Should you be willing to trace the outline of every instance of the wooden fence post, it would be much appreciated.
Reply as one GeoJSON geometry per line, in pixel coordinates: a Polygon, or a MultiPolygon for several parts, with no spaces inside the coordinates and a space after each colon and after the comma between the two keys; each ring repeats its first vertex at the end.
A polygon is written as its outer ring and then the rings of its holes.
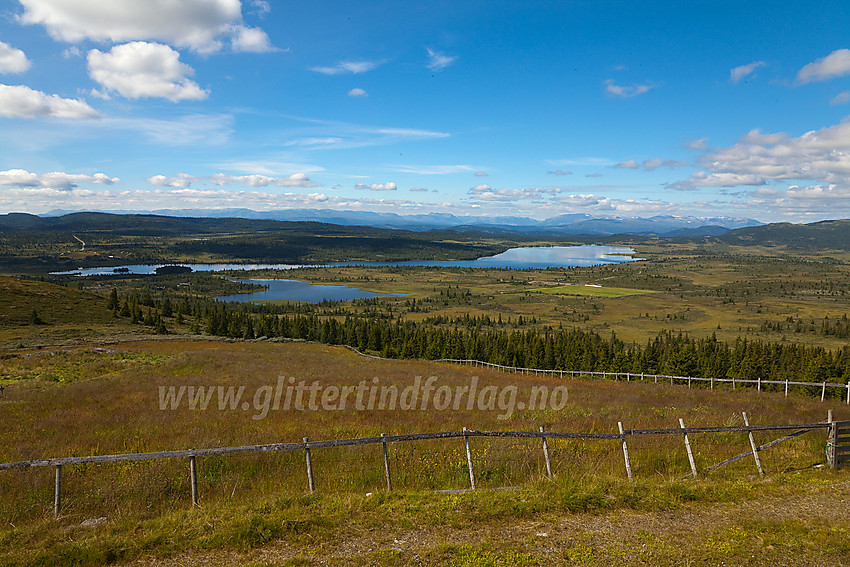
{"type": "Polygon", "coordinates": [[[789,381],[786,377],[785,384],[785,398],[789,397],[788,396],[789,381]]]}
{"type": "Polygon", "coordinates": [[[392,488],[389,463],[387,442],[384,439],[386,434],[381,433],[383,453],[384,465],[387,487],[387,491],[390,492],[392,488]]]}
{"type": "Polygon", "coordinates": [[[469,476],[471,488],[475,491],[476,487],[475,476],[469,439],[467,432],[468,431],[466,427],[463,428],[465,446],[469,476]]]}
{"type": "Polygon", "coordinates": [[[828,416],[827,421],[829,425],[827,445],[827,461],[829,466],[835,470],[837,467],[836,451],[837,433],[837,427],[835,422],[834,422],[832,409],[828,410],[828,416]]]}
{"type": "Polygon", "coordinates": [[[850,404],[850,382],[848,382],[847,387],[847,400],[846,402],[849,406],[850,404]]]}
{"type": "MultiPolygon", "coordinates": [[[[684,441],[688,458],[692,472],[693,477],[696,478],[697,476],[697,470],[689,439],[687,432],[684,432],[684,441]]],[[[680,426],[684,431],[685,425],[682,418],[679,418],[679,422],[680,426]]]]}
{"type": "Polygon", "coordinates": [[[821,397],[821,401],[822,403],[825,399],[826,386],[826,382],[823,382],[822,393],[821,397]]]}
{"type": "Polygon", "coordinates": [[[197,483],[197,469],[196,458],[193,454],[190,458],[190,478],[191,490],[192,506],[199,506],[199,499],[197,483]]]}
{"type": "Polygon", "coordinates": [[[633,481],[633,477],[631,465],[629,455],[627,443],[622,422],[618,422],[619,433],[623,436],[622,441],[623,450],[626,469],[629,481],[633,481]]]}
{"type": "MultiPolygon", "coordinates": [[[[748,431],[748,435],[754,458],[760,476],[763,476],[764,474],[758,453],[758,449],[756,444],[754,438],[752,431],[748,431]]],[[[749,423],[748,418],[746,412],[742,412],[743,419],[746,426],[749,427],[749,423]]]]}
{"type": "Polygon", "coordinates": [[[305,445],[306,464],[308,481],[308,486],[311,493],[315,493],[315,484],[314,480],[312,463],[311,454],[309,446],[309,438],[306,437],[302,439],[305,445]]]}
{"type": "Polygon", "coordinates": [[[55,470],[55,479],[54,502],[54,515],[57,517],[61,514],[61,496],[62,474],[62,465],[56,465],[55,470]]]}
{"type": "MultiPolygon", "coordinates": [[[[548,478],[552,479],[553,475],[551,465],[549,452],[547,440],[545,436],[542,436],[542,446],[545,462],[547,474],[548,478]]],[[[540,430],[541,434],[545,433],[545,427],[540,425],[540,430]]]]}

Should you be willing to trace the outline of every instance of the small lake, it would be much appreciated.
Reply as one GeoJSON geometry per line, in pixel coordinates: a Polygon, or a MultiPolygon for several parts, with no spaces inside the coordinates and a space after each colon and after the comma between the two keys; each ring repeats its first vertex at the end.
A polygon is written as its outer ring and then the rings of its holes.
{"type": "Polygon", "coordinates": [[[249,278],[233,280],[241,283],[258,284],[268,286],[265,291],[217,297],[218,300],[228,302],[232,301],[243,302],[281,300],[288,300],[315,303],[323,301],[344,301],[380,297],[404,297],[406,293],[385,293],[373,292],[340,285],[323,285],[294,280],[249,278]]]}
{"type": "MultiPolygon", "coordinates": [[[[641,259],[632,257],[636,252],[628,247],[586,245],[579,246],[523,247],[513,248],[497,255],[471,260],[453,260],[435,261],[421,260],[386,262],[367,262],[361,261],[335,262],[320,264],[244,264],[226,263],[204,264],[181,264],[198,271],[256,270],[264,269],[283,270],[311,267],[355,266],[410,266],[521,269],[567,268],[622,263],[641,259]]],[[[51,275],[102,276],[105,275],[151,275],[163,264],[140,264],[112,267],[86,268],[61,272],[51,272],[51,275]]]]}

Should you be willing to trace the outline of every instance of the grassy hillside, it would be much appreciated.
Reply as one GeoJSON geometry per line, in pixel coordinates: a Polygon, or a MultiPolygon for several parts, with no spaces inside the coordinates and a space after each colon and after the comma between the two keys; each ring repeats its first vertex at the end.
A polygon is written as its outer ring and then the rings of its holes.
{"type": "MultiPolygon", "coordinates": [[[[199,458],[201,510],[189,507],[188,464],[183,460],[64,467],[64,511],[58,520],[51,518],[52,469],[9,471],[0,473],[0,565],[90,565],[143,558],[152,565],[180,556],[185,565],[201,563],[279,565],[345,564],[534,565],[579,561],[585,564],[632,564],[636,553],[648,564],[675,564],[682,558],[739,563],[759,551],[759,564],[794,564],[802,551],[818,561],[838,561],[850,524],[835,508],[849,490],[843,474],[812,467],[823,462],[823,433],[807,435],[762,453],[768,476],[760,481],[749,459],[695,481],[678,480],[689,471],[680,436],[635,439],[630,446],[636,483],[626,481],[619,443],[607,441],[550,441],[556,480],[545,482],[540,442],[476,438],[471,441],[480,487],[519,486],[519,490],[439,495],[428,491],[468,487],[462,440],[394,444],[389,448],[395,493],[384,495],[380,446],[313,450],[318,495],[307,495],[303,453],[261,454],[199,458]],[[646,520],[641,529],[609,530],[625,518],[646,520]],[[107,518],[96,528],[80,527],[84,519],[107,518]],[[668,522],[687,521],[687,536],[668,522]]],[[[741,424],[740,410],[747,410],[753,423],[820,421],[828,408],[816,400],[747,391],[710,390],[641,383],[570,381],[568,405],[562,410],[516,411],[509,419],[499,420],[499,410],[406,411],[398,410],[272,411],[262,420],[254,409],[159,410],[159,386],[245,386],[246,397],[284,376],[325,385],[352,385],[378,377],[382,384],[411,385],[417,376],[437,376],[440,384],[462,386],[478,375],[481,385],[516,386],[521,400],[534,384],[552,387],[563,382],[424,362],[370,360],[336,347],[292,343],[168,341],[46,350],[33,357],[24,351],[4,357],[7,390],[0,402],[0,419],[8,442],[0,446],[0,462],[45,457],[238,445],[441,430],[492,429],[614,432],[620,420],[628,427],[676,427],[680,416],[688,426],[741,424]]],[[[700,469],[747,449],[746,435],[701,435],[691,439],[700,469]]],[[[837,418],[850,418],[844,404],[834,406],[837,418]]],[[[760,444],[780,435],[757,434],[760,444]]]]}

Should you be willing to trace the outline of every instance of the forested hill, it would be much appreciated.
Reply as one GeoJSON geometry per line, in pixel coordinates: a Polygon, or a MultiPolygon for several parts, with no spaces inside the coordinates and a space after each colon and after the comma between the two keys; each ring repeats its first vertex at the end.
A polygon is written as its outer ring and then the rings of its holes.
{"type": "Polygon", "coordinates": [[[717,239],[723,242],[735,245],[749,245],[782,246],[804,250],[821,249],[850,250],[850,219],[824,221],[808,224],[778,223],[732,230],[717,239]]]}
{"type": "Polygon", "coordinates": [[[0,215],[0,264],[35,258],[57,258],[59,253],[75,249],[74,265],[104,262],[113,257],[132,262],[187,260],[220,261],[253,261],[295,263],[346,260],[365,261],[369,260],[472,259],[498,253],[529,239],[520,235],[497,237],[480,233],[437,230],[424,232],[356,226],[345,226],[316,222],[283,221],[227,218],[191,218],[143,214],[73,213],[58,217],[42,217],[20,213],[0,215]],[[78,250],[80,241],[85,242],[84,250],[78,250]]]}

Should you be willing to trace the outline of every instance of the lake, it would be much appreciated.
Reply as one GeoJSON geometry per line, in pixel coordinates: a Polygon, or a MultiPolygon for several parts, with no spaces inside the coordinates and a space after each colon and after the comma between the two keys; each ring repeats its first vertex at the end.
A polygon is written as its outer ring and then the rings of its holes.
{"type": "Polygon", "coordinates": [[[264,291],[217,297],[218,300],[228,302],[232,301],[243,302],[280,300],[288,300],[315,303],[323,301],[342,301],[380,297],[404,297],[405,293],[378,293],[340,285],[323,285],[294,280],[249,278],[233,280],[238,282],[264,285],[268,288],[264,291]]]}
{"type": "MultiPolygon", "coordinates": [[[[287,270],[308,267],[357,266],[401,266],[456,267],[492,269],[530,269],[567,268],[628,262],[641,259],[632,256],[636,251],[627,247],[586,245],[582,246],[523,247],[510,249],[500,254],[473,260],[457,260],[435,261],[420,260],[389,262],[337,262],[322,264],[236,264],[230,263],[208,264],[182,264],[196,271],[258,270],[262,269],[287,270]]],[[[406,294],[392,294],[372,292],[344,286],[313,284],[296,280],[278,279],[254,279],[235,280],[246,283],[254,283],[267,286],[265,291],[219,297],[221,301],[250,301],[289,300],[315,303],[323,300],[340,301],[389,296],[402,296],[406,294]]],[[[100,268],[90,268],[61,272],[51,272],[52,275],[92,276],[133,274],[140,275],[152,274],[163,264],[147,264],[100,268]]]]}
{"type": "MultiPolygon", "coordinates": [[[[198,271],[256,270],[264,269],[285,270],[307,267],[360,266],[411,266],[520,269],[566,268],[628,262],[641,259],[632,256],[636,252],[628,247],[587,245],[581,246],[523,247],[510,249],[500,254],[473,260],[452,260],[436,261],[420,260],[385,262],[371,262],[357,261],[316,264],[242,264],[226,263],[204,264],[181,264],[198,271]]],[[[51,275],[97,276],[130,274],[141,275],[154,274],[156,269],[164,264],[139,264],[113,267],[85,268],[61,272],[51,272],[51,275]]]]}

